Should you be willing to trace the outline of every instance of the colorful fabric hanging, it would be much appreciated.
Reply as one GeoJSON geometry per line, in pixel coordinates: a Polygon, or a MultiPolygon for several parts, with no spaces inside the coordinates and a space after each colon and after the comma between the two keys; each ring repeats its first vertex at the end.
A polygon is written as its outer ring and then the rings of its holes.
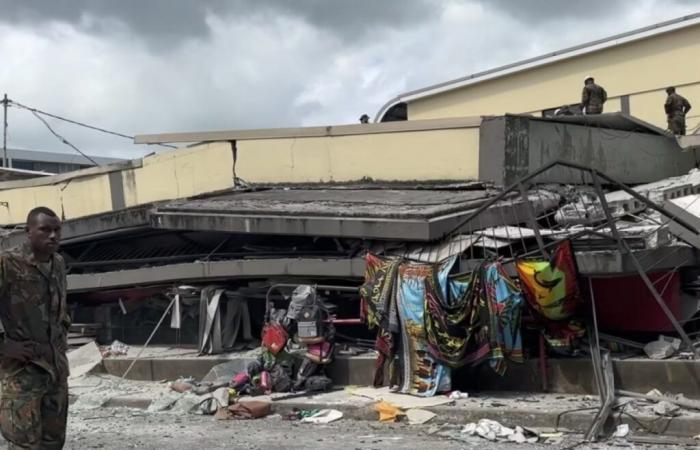
{"type": "Polygon", "coordinates": [[[434,269],[432,265],[404,263],[399,268],[397,306],[400,325],[400,362],[401,372],[399,392],[420,396],[432,396],[439,392],[449,390],[451,386],[451,372],[450,368],[436,360],[430,353],[425,328],[425,321],[426,285],[434,275],[434,269]]]}
{"type": "Polygon", "coordinates": [[[550,348],[558,352],[569,353],[574,349],[579,339],[585,335],[585,328],[575,318],[578,311],[583,302],[578,283],[578,272],[573,251],[569,241],[564,241],[558,245],[549,261],[519,261],[516,265],[525,296],[537,319],[542,332],[550,348]]]}
{"type": "Polygon", "coordinates": [[[483,339],[479,339],[478,332],[480,325],[480,308],[485,306],[481,294],[481,270],[454,278],[449,278],[449,273],[457,258],[451,258],[442,264],[435,276],[426,283],[425,308],[425,330],[431,355],[440,361],[451,367],[460,367],[470,362],[477,361],[486,354],[488,343],[483,339]]]}
{"type": "Polygon", "coordinates": [[[557,246],[550,261],[534,261],[528,260],[518,261],[516,265],[526,298],[531,307],[543,318],[557,321],[567,319],[573,316],[582,302],[578,282],[578,273],[570,241],[565,241],[557,246]]]}
{"type": "Polygon", "coordinates": [[[363,316],[370,327],[378,331],[375,347],[378,352],[374,381],[375,386],[383,385],[385,365],[389,364],[390,384],[399,386],[399,392],[422,396],[430,396],[448,389],[451,383],[451,369],[490,358],[494,369],[500,374],[504,373],[507,360],[522,362],[520,322],[523,299],[519,290],[510,280],[500,263],[485,264],[472,274],[451,277],[450,274],[458,257],[451,257],[441,263],[431,264],[404,262],[368,254],[365,284],[360,289],[363,305],[363,316]]]}
{"type": "Polygon", "coordinates": [[[370,329],[377,329],[377,336],[375,344],[375,349],[378,354],[375,363],[375,370],[373,382],[374,387],[383,386],[385,377],[385,369],[388,363],[389,369],[389,380],[392,385],[396,383],[395,357],[396,353],[393,334],[399,332],[398,319],[395,300],[395,289],[399,264],[398,260],[384,258],[368,253],[366,257],[365,283],[360,287],[361,307],[361,315],[370,329]]]}
{"type": "Polygon", "coordinates": [[[511,280],[501,264],[497,262],[486,265],[484,269],[484,289],[489,311],[490,325],[490,344],[491,348],[490,365],[499,375],[504,375],[506,370],[506,359],[515,362],[523,362],[521,330],[521,314],[524,301],[520,290],[511,280]]]}

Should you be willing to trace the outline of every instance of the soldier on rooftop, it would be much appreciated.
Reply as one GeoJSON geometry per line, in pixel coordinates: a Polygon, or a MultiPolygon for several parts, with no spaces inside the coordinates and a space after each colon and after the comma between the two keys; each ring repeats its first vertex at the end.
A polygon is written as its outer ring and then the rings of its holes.
{"type": "Polygon", "coordinates": [[[607,94],[604,88],[596,84],[594,79],[592,76],[588,76],[584,82],[585,84],[582,93],[582,104],[583,110],[585,115],[600,114],[603,112],[603,105],[607,99],[607,94]]]}
{"type": "Polygon", "coordinates": [[[687,99],[675,92],[675,87],[668,87],[666,91],[668,95],[664,107],[667,117],[668,129],[676,135],[686,135],[686,115],[691,108],[691,106],[687,99]]]}

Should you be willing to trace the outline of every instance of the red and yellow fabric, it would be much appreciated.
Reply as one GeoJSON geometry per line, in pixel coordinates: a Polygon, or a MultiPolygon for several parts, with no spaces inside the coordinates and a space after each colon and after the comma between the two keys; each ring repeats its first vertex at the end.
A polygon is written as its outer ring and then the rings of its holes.
{"type": "Polygon", "coordinates": [[[556,321],[568,319],[574,315],[582,302],[578,284],[578,274],[572,249],[569,241],[564,241],[556,249],[550,261],[539,261],[525,260],[517,262],[516,266],[526,299],[532,308],[543,318],[556,321]]]}

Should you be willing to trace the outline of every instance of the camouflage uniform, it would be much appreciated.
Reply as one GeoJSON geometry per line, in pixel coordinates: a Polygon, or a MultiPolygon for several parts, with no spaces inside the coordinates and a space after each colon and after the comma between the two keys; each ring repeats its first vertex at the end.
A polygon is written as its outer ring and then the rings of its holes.
{"type": "Polygon", "coordinates": [[[686,135],[686,127],[685,118],[686,114],[691,108],[691,106],[687,99],[675,92],[668,95],[664,107],[667,117],[668,127],[670,131],[677,135],[686,135]]]}
{"type": "Polygon", "coordinates": [[[587,115],[592,114],[599,114],[603,112],[603,105],[607,99],[607,94],[604,88],[594,83],[589,84],[584,86],[582,94],[582,107],[585,108],[585,112],[587,115]]]}
{"type": "Polygon", "coordinates": [[[34,356],[27,363],[0,355],[0,370],[2,374],[2,392],[0,402],[0,426],[3,436],[9,443],[8,449],[59,449],[64,446],[68,403],[67,379],[69,372],[67,357],[67,333],[70,323],[66,303],[66,273],[64,261],[60,255],[54,254],[49,264],[43,264],[35,261],[30,246],[26,244],[0,255],[0,318],[5,331],[4,339],[31,343],[34,347],[34,356]]]}

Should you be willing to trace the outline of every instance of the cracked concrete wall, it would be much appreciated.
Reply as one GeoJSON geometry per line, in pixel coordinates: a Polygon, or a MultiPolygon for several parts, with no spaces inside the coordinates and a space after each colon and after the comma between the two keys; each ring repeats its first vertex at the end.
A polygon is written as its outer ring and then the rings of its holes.
{"type": "Polygon", "coordinates": [[[79,217],[84,215],[110,211],[112,207],[109,191],[109,182],[108,175],[104,174],[69,180],[54,184],[6,190],[0,191],[0,200],[8,205],[0,207],[0,224],[6,225],[24,223],[28,211],[37,206],[46,206],[52,209],[60,216],[67,218],[79,217]]]}
{"type": "Polygon", "coordinates": [[[188,148],[163,153],[144,158],[142,167],[121,172],[127,178],[133,177],[133,184],[125,184],[125,202],[127,207],[158,201],[182,198],[231,188],[234,184],[233,175],[233,156],[229,142],[222,142],[199,145],[188,148]]]}
{"type": "Polygon", "coordinates": [[[236,175],[247,182],[280,183],[346,182],[367,179],[385,181],[474,180],[479,178],[479,127],[465,127],[461,128],[367,134],[294,138],[274,138],[237,141],[237,154],[236,175]]]}
{"type": "Polygon", "coordinates": [[[28,211],[37,206],[46,206],[54,210],[65,219],[72,219],[140,205],[152,202],[175,199],[228,189],[234,185],[233,158],[230,143],[223,142],[200,145],[145,157],[136,167],[90,175],[77,171],[74,177],[57,182],[47,179],[45,184],[40,184],[41,180],[27,180],[27,185],[0,190],[0,202],[7,202],[0,209],[0,225],[24,224],[28,211]]]}

